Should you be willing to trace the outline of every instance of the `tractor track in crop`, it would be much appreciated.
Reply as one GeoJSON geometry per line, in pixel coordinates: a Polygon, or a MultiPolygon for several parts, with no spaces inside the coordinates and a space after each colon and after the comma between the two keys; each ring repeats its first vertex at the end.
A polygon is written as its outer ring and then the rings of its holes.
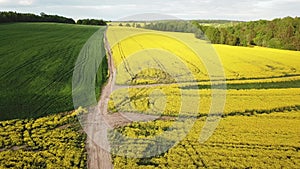
{"type": "MultiPolygon", "coordinates": [[[[87,117],[86,117],[88,124],[84,126],[86,131],[88,131],[88,137],[86,143],[86,148],[88,156],[87,164],[88,168],[93,169],[109,169],[113,168],[110,150],[109,152],[110,147],[107,135],[107,131],[115,128],[124,126],[129,124],[135,121],[141,121],[164,120],[170,120],[174,117],[162,117],[150,115],[145,115],[136,113],[124,112],[119,112],[112,114],[108,112],[108,103],[111,93],[119,88],[115,85],[116,77],[116,70],[113,62],[111,48],[108,42],[105,31],[104,36],[104,43],[107,55],[108,61],[109,77],[106,84],[103,88],[101,92],[101,97],[97,105],[94,109],[92,113],[88,113],[87,117]]],[[[129,73],[132,70],[128,70],[129,73]]],[[[131,86],[126,86],[129,88],[131,86]]],[[[124,55],[124,59],[126,59],[124,55]]]]}

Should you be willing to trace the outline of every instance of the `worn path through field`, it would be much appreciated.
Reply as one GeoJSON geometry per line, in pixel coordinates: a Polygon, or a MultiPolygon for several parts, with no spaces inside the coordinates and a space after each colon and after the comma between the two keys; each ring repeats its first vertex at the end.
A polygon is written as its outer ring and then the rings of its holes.
{"type": "MultiPolygon", "coordinates": [[[[86,147],[88,155],[88,168],[93,169],[112,169],[113,167],[110,151],[110,146],[107,135],[108,131],[114,129],[114,128],[123,126],[135,121],[150,121],[158,119],[174,119],[171,117],[163,117],[133,113],[121,112],[110,114],[108,112],[108,103],[110,96],[113,91],[118,89],[118,86],[115,85],[116,77],[116,70],[114,66],[111,49],[105,33],[104,40],[108,61],[109,77],[106,84],[103,88],[101,93],[101,97],[96,107],[91,108],[87,116],[86,122],[88,123],[85,127],[85,131],[87,131],[88,135],[86,147]]],[[[145,84],[143,87],[147,87],[145,84]]],[[[126,87],[131,87],[130,85],[126,87]]],[[[123,89],[125,86],[122,86],[123,89]]]]}

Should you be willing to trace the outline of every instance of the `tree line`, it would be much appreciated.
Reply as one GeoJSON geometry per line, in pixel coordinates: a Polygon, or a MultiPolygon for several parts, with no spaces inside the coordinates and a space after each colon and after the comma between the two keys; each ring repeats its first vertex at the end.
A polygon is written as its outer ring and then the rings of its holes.
{"type": "Polygon", "coordinates": [[[99,25],[106,26],[107,24],[104,20],[100,19],[102,20],[90,19],[81,19],[77,21],[77,24],[88,25],[99,25]]]}
{"type": "Polygon", "coordinates": [[[21,13],[13,12],[9,11],[11,12],[0,12],[0,23],[20,22],[51,22],[64,23],[75,24],[75,22],[73,19],[64,17],[63,16],[53,15],[48,15],[44,13],[41,13],[40,16],[38,15],[27,13],[21,13]]]}
{"type": "Polygon", "coordinates": [[[191,22],[185,21],[160,21],[162,22],[157,22],[148,24],[143,28],[156,30],[163,31],[181,32],[191,33],[195,33],[198,29],[195,25],[190,23],[191,22]]]}
{"type": "Polygon", "coordinates": [[[258,46],[281,49],[295,50],[300,51],[300,17],[291,18],[293,17],[286,17],[284,18],[275,19],[271,21],[263,20],[256,21],[235,23],[234,25],[211,25],[207,24],[205,25],[200,21],[170,21],[151,23],[145,26],[145,28],[163,31],[186,32],[190,33],[194,33],[197,38],[202,39],[206,39],[210,40],[214,44],[224,44],[236,46],[258,46]]]}
{"type": "MultiPolygon", "coordinates": [[[[4,23],[23,22],[52,22],[59,23],[76,24],[76,22],[71,18],[67,18],[62,16],[54,15],[49,15],[42,12],[40,15],[38,15],[27,13],[19,13],[10,11],[8,12],[0,12],[0,23],[4,23]]],[[[102,20],[90,19],[82,19],[77,21],[77,24],[90,25],[99,25],[103,26],[106,25],[106,21],[102,20]]]]}
{"type": "MultiPolygon", "coordinates": [[[[137,23],[133,22],[131,26],[131,22],[130,24],[129,22],[124,25],[127,27],[131,27],[138,28],[142,28],[141,24],[139,23],[137,23]]],[[[121,23],[120,22],[118,26],[125,26],[121,23]]],[[[109,25],[112,26],[112,24],[109,25]]],[[[144,24],[145,26],[145,23],[144,24]]]]}
{"type": "Polygon", "coordinates": [[[241,21],[226,20],[195,20],[196,22],[206,24],[227,24],[240,23],[241,21]]]}
{"type": "Polygon", "coordinates": [[[239,46],[259,46],[273,48],[293,50],[300,51],[300,18],[296,17],[294,18],[290,17],[286,17],[281,19],[275,19],[271,21],[263,20],[255,21],[240,23],[236,25],[227,27],[220,27],[206,26],[198,25],[198,28],[205,33],[205,34],[210,41],[215,44],[223,44],[239,46]]]}
{"type": "Polygon", "coordinates": [[[160,21],[162,22],[151,23],[144,26],[144,28],[149,29],[163,31],[180,32],[190,33],[194,33],[196,37],[196,38],[203,39],[205,38],[204,33],[195,25],[198,25],[198,23],[194,21],[195,22],[183,21],[160,21]]]}

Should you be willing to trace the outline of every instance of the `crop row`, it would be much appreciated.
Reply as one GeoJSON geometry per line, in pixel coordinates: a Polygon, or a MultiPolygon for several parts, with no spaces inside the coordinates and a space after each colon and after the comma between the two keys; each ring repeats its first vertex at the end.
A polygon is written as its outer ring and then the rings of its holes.
{"type": "Polygon", "coordinates": [[[78,111],[71,113],[66,113],[48,116],[37,119],[13,120],[0,122],[0,168],[31,168],[85,168],[87,157],[85,149],[85,141],[86,137],[84,133],[80,132],[81,128],[76,116],[78,111]]]}
{"type": "MultiPolygon", "coordinates": [[[[114,92],[111,96],[108,109],[112,112],[130,112],[161,115],[169,116],[188,115],[206,115],[209,113],[213,97],[211,94],[211,90],[183,90],[174,85],[170,87],[160,87],[138,88],[121,89],[114,92]]],[[[296,110],[298,109],[296,105],[299,105],[299,97],[300,91],[297,87],[293,89],[268,89],[236,90],[227,90],[224,110],[224,115],[246,115],[268,113],[275,112],[296,110]]]]}
{"type": "MultiPolygon", "coordinates": [[[[299,154],[300,146],[299,142],[300,136],[299,129],[300,116],[299,111],[294,111],[289,113],[281,113],[248,117],[242,116],[236,116],[223,118],[221,122],[211,138],[203,144],[199,142],[199,136],[205,121],[205,118],[198,119],[191,130],[186,133],[187,135],[184,139],[167,151],[151,157],[138,159],[136,158],[130,158],[122,156],[122,152],[130,152],[137,154],[140,152],[146,154],[154,150],[150,147],[158,147],[154,145],[148,146],[136,141],[128,141],[127,146],[121,148],[117,146],[113,147],[116,153],[121,152],[117,155],[113,155],[115,168],[141,168],[221,168],[297,168],[300,164],[300,158],[299,154]]],[[[153,122],[144,122],[136,123],[115,130],[130,138],[146,138],[150,140],[154,137],[160,135],[173,125],[175,121],[155,121],[153,122]]],[[[172,140],[177,140],[176,135],[169,137],[165,144],[172,143],[172,140]]],[[[175,128],[171,132],[176,132],[179,128],[175,128]]],[[[114,145],[118,145],[116,141],[114,145]]]]}

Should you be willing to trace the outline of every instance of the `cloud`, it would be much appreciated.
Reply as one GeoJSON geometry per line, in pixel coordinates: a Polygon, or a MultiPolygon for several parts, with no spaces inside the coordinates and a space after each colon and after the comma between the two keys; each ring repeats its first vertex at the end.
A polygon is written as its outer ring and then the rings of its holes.
{"type": "Polygon", "coordinates": [[[20,0],[19,3],[21,5],[27,6],[32,5],[34,1],[32,0],[20,0]]]}
{"type": "Polygon", "coordinates": [[[284,1],[280,0],[222,0],[224,1],[216,0],[150,0],[152,1],[146,0],[8,0],[0,0],[1,5],[0,10],[6,9],[23,12],[33,12],[37,13],[44,12],[51,14],[57,14],[75,18],[75,19],[87,17],[92,18],[101,18],[115,20],[136,14],[151,13],[158,13],[168,15],[172,15],[179,18],[186,19],[221,19],[244,20],[271,19],[278,17],[293,16],[300,16],[300,0],[288,0],[284,1]]]}
{"type": "Polygon", "coordinates": [[[3,4],[8,2],[8,0],[0,0],[0,4],[3,4]]]}
{"type": "Polygon", "coordinates": [[[1,7],[12,7],[25,6],[29,6],[33,4],[34,2],[34,0],[0,0],[1,7]]]}
{"type": "Polygon", "coordinates": [[[71,7],[79,9],[89,10],[93,9],[100,10],[117,10],[121,9],[126,10],[130,9],[131,10],[136,8],[138,6],[134,4],[125,4],[123,5],[106,5],[90,6],[91,5],[87,6],[68,6],[71,7]]]}

